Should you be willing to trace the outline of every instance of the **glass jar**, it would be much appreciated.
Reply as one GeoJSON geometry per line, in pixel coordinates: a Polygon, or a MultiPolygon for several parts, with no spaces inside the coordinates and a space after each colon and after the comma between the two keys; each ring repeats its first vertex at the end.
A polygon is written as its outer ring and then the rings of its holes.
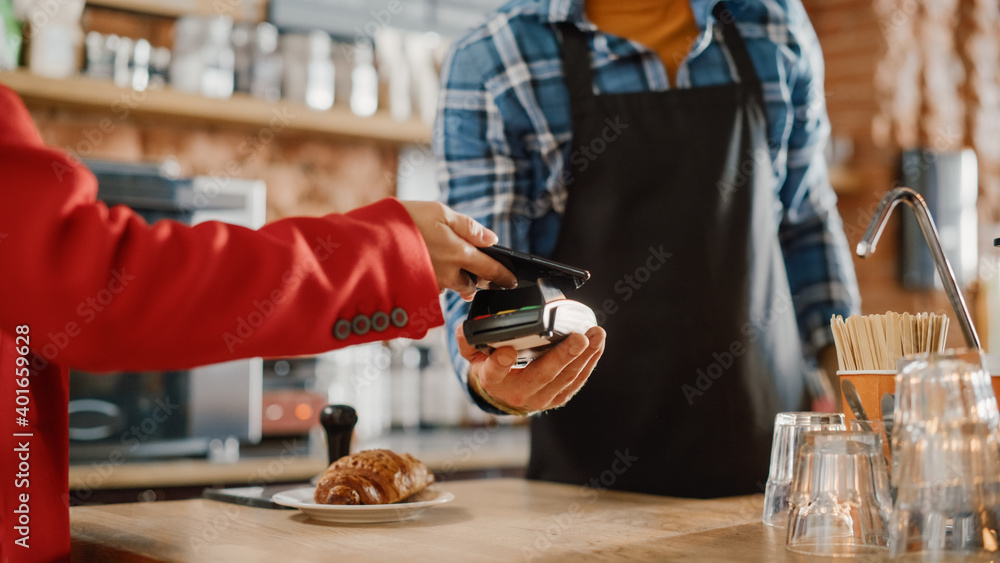
{"type": "Polygon", "coordinates": [[[269,102],[276,102],[281,96],[282,77],[284,64],[281,56],[278,52],[278,29],[273,25],[263,21],[256,27],[254,40],[250,87],[249,91],[252,96],[263,99],[269,102]]]}
{"type": "Polygon", "coordinates": [[[205,65],[202,55],[202,49],[206,39],[207,29],[207,23],[203,18],[193,17],[182,17],[177,20],[174,30],[174,49],[170,67],[170,83],[173,88],[182,92],[199,93],[201,89],[201,83],[205,65]]]}
{"type": "Polygon", "coordinates": [[[202,51],[204,66],[201,82],[201,93],[208,97],[226,99],[232,96],[234,89],[235,63],[235,55],[231,42],[231,37],[233,29],[233,20],[225,15],[208,19],[205,45],[202,51]]]}
{"type": "Polygon", "coordinates": [[[283,96],[290,101],[305,104],[313,109],[322,110],[330,109],[334,102],[335,69],[331,57],[332,42],[329,35],[322,31],[315,31],[307,35],[299,34],[286,34],[281,37],[282,53],[284,64],[283,96]]]}
{"type": "Polygon", "coordinates": [[[27,10],[31,31],[29,50],[29,67],[32,73],[53,78],[68,78],[74,76],[78,70],[79,53],[83,43],[83,31],[81,25],[81,19],[84,4],[83,0],[63,0],[56,2],[39,0],[31,3],[27,10]]]}
{"type": "Polygon", "coordinates": [[[378,106],[379,84],[378,75],[374,66],[374,50],[371,44],[365,41],[355,42],[354,61],[354,67],[352,73],[352,87],[350,105],[352,112],[360,116],[372,116],[377,110],[378,106]]]}
{"type": "Polygon", "coordinates": [[[114,75],[114,60],[119,40],[118,35],[105,35],[95,31],[91,31],[87,34],[85,42],[86,46],[86,63],[85,74],[91,78],[105,80],[112,80],[114,75]]]}

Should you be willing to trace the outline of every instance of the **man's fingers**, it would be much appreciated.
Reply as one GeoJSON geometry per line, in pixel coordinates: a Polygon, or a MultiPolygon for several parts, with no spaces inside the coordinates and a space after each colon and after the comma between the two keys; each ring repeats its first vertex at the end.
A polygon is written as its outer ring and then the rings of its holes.
{"type": "Polygon", "coordinates": [[[460,353],[463,357],[471,362],[483,354],[474,347],[468,343],[464,335],[464,323],[460,323],[456,328],[455,334],[460,353]]]}
{"type": "MultiPolygon", "coordinates": [[[[510,372],[517,359],[517,354],[515,349],[510,347],[502,347],[491,353],[485,360],[482,373],[479,374],[481,384],[487,392],[493,393],[500,385],[510,372]]],[[[502,401],[508,398],[498,396],[502,401]]],[[[516,407],[519,405],[512,403],[507,403],[516,407]]]]}
{"type": "Polygon", "coordinates": [[[587,333],[589,345],[583,353],[575,359],[544,389],[539,392],[536,398],[544,404],[544,408],[554,408],[562,405],[565,401],[560,402],[556,399],[567,389],[574,385],[579,380],[585,381],[603,352],[606,334],[600,327],[595,327],[587,333]]]}
{"type": "Polygon", "coordinates": [[[530,363],[525,369],[525,377],[530,379],[533,388],[532,395],[543,389],[558,377],[560,373],[586,350],[589,343],[586,337],[577,333],[573,333],[555,347],[530,363]]]}
{"type": "Polygon", "coordinates": [[[583,386],[587,381],[595,368],[603,353],[603,348],[591,356],[586,366],[569,385],[553,398],[549,408],[553,408],[561,406],[567,403],[583,386]]]}

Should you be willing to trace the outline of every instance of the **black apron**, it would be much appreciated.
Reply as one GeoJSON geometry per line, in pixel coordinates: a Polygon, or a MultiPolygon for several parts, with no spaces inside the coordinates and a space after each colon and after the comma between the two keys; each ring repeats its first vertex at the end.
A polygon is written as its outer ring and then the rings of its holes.
{"type": "Polygon", "coordinates": [[[779,412],[803,408],[804,392],[801,345],[777,231],[781,211],[768,149],[767,123],[760,84],[743,41],[730,18],[719,17],[721,2],[715,12],[729,53],[739,74],[739,83],[700,88],[612,95],[594,95],[589,49],[583,32],[571,24],[561,26],[564,69],[573,118],[573,151],[566,165],[568,201],[553,259],[589,269],[593,278],[570,297],[591,305],[608,334],[606,353],[586,386],[566,407],[533,418],[529,478],[658,494],[701,498],[761,492],[767,475],[774,416],[779,412]]]}

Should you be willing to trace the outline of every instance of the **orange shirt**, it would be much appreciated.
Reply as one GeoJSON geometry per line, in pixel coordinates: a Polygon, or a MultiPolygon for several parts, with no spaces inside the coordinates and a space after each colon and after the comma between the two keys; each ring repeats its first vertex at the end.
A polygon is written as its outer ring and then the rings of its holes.
{"type": "Polygon", "coordinates": [[[602,31],[640,43],[659,55],[667,71],[671,84],[674,83],[678,68],[689,52],[693,43],[700,33],[689,0],[585,0],[586,17],[602,31]]]}

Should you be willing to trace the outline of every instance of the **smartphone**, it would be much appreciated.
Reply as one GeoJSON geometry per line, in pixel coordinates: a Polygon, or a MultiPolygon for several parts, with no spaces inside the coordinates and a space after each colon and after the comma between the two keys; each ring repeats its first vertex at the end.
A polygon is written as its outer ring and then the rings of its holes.
{"type": "MultiPolygon", "coordinates": [[[[557,262],[541,257],[521,252],[505,247],[494,245],[494,246],[478,249],[497,261],[513,273],[518,280],[534,282],[540,279],[560,280],[564,282],[569,281],[574,289],[578,288],[591,278],[589,271],[557,262]]],[[[475,283],[476,276],[470,275],[475,283]]]]}
{"type": "Polygon", "coordinates": [[[291,485],[280,485],[258,486],[222,489],[210,488],[203,490],[203,497],[208,499],[258,508],[262,508],[283,510],[287,509],[296,510],[293,508],[280,505],[271,500],[274,494],[306,485],[305,482],[291,485]]]}
{"type": "Polygon", "coordinates": [[[521,283],[514,289],[490,289],[478,291],[471,304],[463,330],[467,342],[488,354],[495,348],[510,346],[518,351],[517,367],[523,367],[574,332],[583,333],[597,324],[594,312],[584,304],[566,298],[565,292],[578,288],[590,279],[590,273],[586,270],[500,246],[479,249],[510,270],[521,283]]]}

